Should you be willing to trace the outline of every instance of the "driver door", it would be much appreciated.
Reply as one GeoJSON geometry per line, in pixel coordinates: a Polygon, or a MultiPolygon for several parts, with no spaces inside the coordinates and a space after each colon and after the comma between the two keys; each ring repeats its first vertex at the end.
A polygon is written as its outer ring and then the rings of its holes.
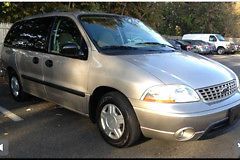
{"type": "Polygon", "coordinates": [[[65,107],[76,111],[83,112],[83,103],[85,100],[85,94],[87,90],[87,79],[89,64],[87,60],[88,50],[87,46],[75,22],[71,18],[67,17],[57,17],[55,21],[51,35],[50,44],[50,53],[43,56],[43,69],[45,85],[46,93],[48,99],[56,103],[65,107]],[[69,43],[75,43],[78,47],[85,54],[80,57],[71,57],[67,55],[63,55],[61,51],[64,45],[69,43]]]}

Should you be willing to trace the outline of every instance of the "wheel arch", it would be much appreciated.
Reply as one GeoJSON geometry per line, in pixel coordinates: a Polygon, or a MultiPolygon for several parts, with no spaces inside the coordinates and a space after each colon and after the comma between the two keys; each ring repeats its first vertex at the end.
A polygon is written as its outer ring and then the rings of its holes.
{"type": "Polygon", "coordinates": [[[94,123],[96,123],[96,111],[98,103],[104,94],[108,93],[109,92],[115,91],[120,93],[127,98],[127,96],[117,89],[112,87],[104,86],[100,86],[96,88],[91,95],[89,101],[89,114],[90,120],[94,123]]]}
{"type": "Polygon", "coordinates": [[[13,67],[9,66],[5,69],[7,69],[8,74],[12,72],[15,72],[16,73],[15,69],[13,67]]]}
{"type": "Polygon", "coordinates": [[[11,73],[15,73],[18,77],[21,82],[22,80],[19,73],[16,68],[12,67],[13,66],[9,66],[5,68],[7,69],[5,70],[7,71],[6,74],[8,79],[9,77],[10,72],[11,73]]]}
{"type": "Polygon", "coordinates": [[[217,49],[224,48],[224,49],[226,48],[222,46],[218,46],[217,49]]]}

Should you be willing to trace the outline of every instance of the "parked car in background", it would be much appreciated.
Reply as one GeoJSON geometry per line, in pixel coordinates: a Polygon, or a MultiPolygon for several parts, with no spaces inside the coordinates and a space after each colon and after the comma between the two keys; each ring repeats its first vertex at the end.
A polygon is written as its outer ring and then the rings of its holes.
{"type": "Polygon", "coordinates": [[[235,51],[240,51],[240,45],[238,44],[236,44],[234,45],[235,49],[234,47],[235,51]]]}
{"type": "Polygon", "coordinates": [[[180,40],[172,39],[174,40],[169,40],[169,43],[173,45],[175,48],[180,50],[191,51],[192,50],[192,46],[191,45],[189,42],[187,42],[180,40]]]}
{"type": "Polygon", "coordinates": [[[205,43],[209,46],[210,50],[210,53],[213,54],[217,53],[217,49],[215,45],[211,43],[202,41],[205,43]]]}
{"type": "Polygon", "coordinates": [[[192,47],[192,50],[190,50],[196,53],[203,54],[209,54],[215,51],[215,45],[214,47],[208,43],[200,40],[182,40],[189,43],[190,43],[192,47]]]}
{"type": "Polygon", "coordinates": [[[177,40],[170,39],[166,40],[175,48],[178,50],[182,50],[181,46],[177,41],[177,40]]]}
{"type": "Polygon", "coordinates": [[[184,36],[183,34],[182,40],[202,40],[202,41],[210,43],[215,45],[218,54],[230,53],[234,53],[235,51],[234,47],[234,43],[232,43],[228,41],[227,42],[221,34],[185,34],[184,36]]]}

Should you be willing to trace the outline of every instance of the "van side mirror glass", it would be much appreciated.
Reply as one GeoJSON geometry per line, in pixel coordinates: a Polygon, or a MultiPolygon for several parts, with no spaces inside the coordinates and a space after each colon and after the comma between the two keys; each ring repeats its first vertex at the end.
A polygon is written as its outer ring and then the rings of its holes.
{"type": "Polygon", "coordinates": [[[78,44],[72,43],[68,43],[64,45],[61,49],[61,54],[65,56],[74,57],[79,57],[84,55],[84,54],[81,50],[77,45],[78,44]]]}

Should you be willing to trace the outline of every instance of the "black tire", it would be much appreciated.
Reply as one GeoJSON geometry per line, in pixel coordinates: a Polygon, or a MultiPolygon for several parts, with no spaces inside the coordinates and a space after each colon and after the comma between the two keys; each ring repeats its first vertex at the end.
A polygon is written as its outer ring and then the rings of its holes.
{"type": "Polygon", "coordinates": [[[126,97],[120,93],[113,91],[115,92],[111,92],[107,93],[103,96],[98,104],[96,112],[97,118],[97,125],[100,132],[105,141],[113,146],[121,148],[124,147],[128,147],[134,144],[138,141],[141,136],[141,132],[139,123],[135,113],[132,106],[126,97]],[[104,106],[108,104],[112,104],[116,106],[121,112],[124,119],[124,121],[125,125],[123,133],[121,137],[117,139],[114,139],[110,137],[104,132],[103,127],[101,123],[101,118],[100,116],[104,106]]]}
{"type": "Polygon", "coordinates": [[[217,54],[221,55],[225,54],[225,49],[222,47],[218,47],[217,52],[217,54]]]}
{"type": "Polygon", "coordinates": [[[15,100],[19,102],[24,101],[27,99],[28,95],[28,94],[23,91],[22,84],[17,74],[15,74],[17,73],[13,71],[9,71],[9,86],[10,92],[12,96],[14,99],[15,100]],[[19,91],[17,95],[15,94],[14,93],[14,92],[11,86],[11,81],[13,78],[17,78],[16,79],[19,85],[19,91]]]}

